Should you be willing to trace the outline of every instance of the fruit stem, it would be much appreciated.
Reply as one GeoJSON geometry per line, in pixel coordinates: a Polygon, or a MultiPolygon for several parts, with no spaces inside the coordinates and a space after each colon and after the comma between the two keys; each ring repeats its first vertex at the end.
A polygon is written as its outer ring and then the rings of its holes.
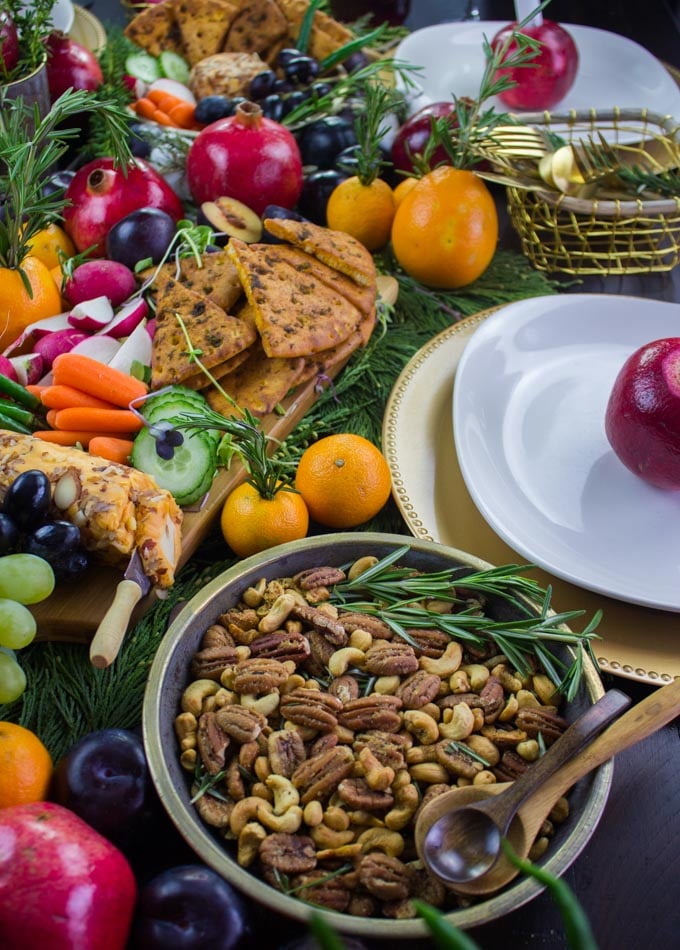
{"type": "Polygon", "coordinates": [[[261,124],[263,116],[263,112],[260,106],[256,102],[246,101],[238,105],[235,114],[236,118],[240,124],[247,128],[257,128],[261,124]]]}

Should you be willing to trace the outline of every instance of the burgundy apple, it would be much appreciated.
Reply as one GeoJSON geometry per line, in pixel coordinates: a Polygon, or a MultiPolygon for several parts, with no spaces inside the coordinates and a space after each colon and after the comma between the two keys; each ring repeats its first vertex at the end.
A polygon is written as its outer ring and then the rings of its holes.
{"type": "Polygon", "coordinates": [[[100,65],[92,52],[63,33],[56,31],[50,34],[47,43],[47,73],[50,96],[52,103],[68,89],[95,91],[103,82],[103,75],[100,65]]]}
{"type": "Polygon", "coordinates": [[[624,465],[646,482],[662,489],[680,490],[680,336],[656,340],[641,347],[626,360],[618,374],[608,401],[605,416],[605,432],[612,448],[624,465]]]}
{"type": "MultiPolygon", "coordinates": [[[[452,128],[456,126],[455,112],[456,108],[454,101],[443,101],[428,104],[413,114],[398,130],[391,147],[391,157],[395,169],[410,173],[415,172],[417,163],[423,161],[423,154],[431,137],[433,120],[450,115],[452,128]]],[[[434,148],[427,162],[429,170],[442,163],[450,163],[445,149],[440,145],[434,148]]]]}
{"type": "Polygon", "coordinates": [[[4,71],[9,74],[15,67],[19,58],[19,47],[18,34],[14,22],[7,11],[1,9],[0,14],[0,57],[4,63],[4,71]]]}
{"type": "Polygon", "coordinates": [[[92,248],[91,256],[104,257],[106,235],[112,226],[132,212],[145,207],[157,208],[164,211],[177,221],[184,215],[180,198],[156,170],[143,159],[137,159],[126,168],[116,167],[112,157],[94,159],[79,169],[65,192],[64,227],[80,253],[92,248]]]}
{"type": "Polygon", "coordinates": [[[0,943],[4,950],[23,950],[27,947],[43,947],[52,950],[122,950],[126,946],[136,899],[136,883],[129,862],[117,848],[68,809],[50,801],[0,808],[0,943]]]}
{"type": "MultiPolygon", "coordinates": [[[[551,108],[563,99],[571,88],[577,75],[579,60],[578,50],[572,36],[561,26],[552,20],[543,20],[540,24],[528,25],[522,28],[521,33],[541,43],[540,52],[530,65],[498,70],[496,76],[505,75],[517,84],[499,95],[499,99],[509,108],[523,110],[542,110],[551,108]]],[[[516,22],[503,27],[494,37],[490,45],[497,50],[518,27],[516,22]]],[[[514,40],[509,44],[508,53],[516,51],[517,45],[514,40]]]]}

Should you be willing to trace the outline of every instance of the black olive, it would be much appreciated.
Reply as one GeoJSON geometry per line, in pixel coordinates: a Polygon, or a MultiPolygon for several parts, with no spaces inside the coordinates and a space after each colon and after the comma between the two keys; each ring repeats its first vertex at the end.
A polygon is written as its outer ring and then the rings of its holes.
{"type": "Polygon", "coordinates": [[[280,95],[273,93],[260,100],[260,104],[264,117],[274,121],[279,122],[283,116],[284,110],[283,101],[280,95]]]}
{"type": "Polygon", "coordinates": [[[345,118],[338,116],[328,116],[308,124],[297,133],[297,139],[304,165],[315,166],[321,169],[331,168],[338,153],[357,142],[356,136],[352,122],[345,118]]]}
{"type": "Polygon", "coordinates": [[[11,484],[5,496],[3,507],[3,511],[11,517],[20,531],[33,528],[45,520],[49,512],[51,500],[51,488],[49,480],[44,472],[37,470],[27,470],[16,477],[11,484]]]}
{"type": "Polygon", "coordinates": [[[284,68],[284,73],[286,78],[294,83],[305,84],[309,83],[318,76],[320,69],[318,61],[308,56],[300,56],[289,59],[284,68]]]}
{"type": "Polygon", "coordinates": [[[304,55],[302,51],[296,48],[286,47],[279,51],[276,58],[276,65],[282,68],[284,68],[287,62],[293,58],[297,58],[304,55]]]}
{"type": "Polygon", "coordinates": [[[259,100],[264,98],[272,92],[277,78],[276,73],[272,70],[265,70],[254,76],[250,83],[248,88],[249,94],[252,100],[259,100]]]}

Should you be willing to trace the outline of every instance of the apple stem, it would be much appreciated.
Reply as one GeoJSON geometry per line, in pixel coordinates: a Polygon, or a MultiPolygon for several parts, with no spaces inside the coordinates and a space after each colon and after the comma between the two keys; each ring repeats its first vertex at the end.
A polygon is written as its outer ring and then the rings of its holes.
{"type": "Polygon", "coordinates": [[[520,23],[527,19],[525,26],[532,27],[536,27],[541,26],[543,19],[542,11],[537,9],[537,5],[536,0],[514,0],[516,21],[520,23]],[[537,11],[534,16],[530,16],[535,9],[537,11]]]}

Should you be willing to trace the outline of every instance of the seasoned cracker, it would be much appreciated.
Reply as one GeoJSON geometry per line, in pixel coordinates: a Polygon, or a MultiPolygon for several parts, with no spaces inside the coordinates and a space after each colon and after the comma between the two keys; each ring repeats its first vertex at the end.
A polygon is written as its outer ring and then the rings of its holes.
{"type": "Polygon", "coordinates": [[[175,16],[183,39],[185,56],[191,66],[212,55],[221,51],[230,26],[239,9],[238,4],[229,0],[175,0],[174,6],[175,16]]]}
{"type": "Polygon", "coordinates": [[[182,36],[175,17],[173,0],[165,0],[165,2],[147,6],[135,15],[125,28],[124,33],[127,38],[153,56],[158,56],[161,52],[168,50],[183,55],[184,51],[182,36]]]}
{"type": "Polygon", "coordinates": [[[265,219],[264,225],[271,234],[280,239],[301,249],[336,270],[348,276],[357,283],[367,287],[375,287],[376,271],[373,259],[369,251],[357,240],[344,232],[334,230],[308,222],[302,222],[291,219],[265,219]]]}
{"type": "MultiPolygon", "coordinates": [[[[247,360],[227,376],[221,380],[221,386],[240,408],[250,410],[255,416],[263,416],[273,411],[281,401],[298,383],[305,369],[305,359],[301,357],[290,359],[268,357],[259,344],[252,347],[247,360]]],[[[206,398],[215,411],[225,414],[233,413],[233,407],[218,390],[213,388],[206,392],[206,398]]]]}
{"type": "Polygon", "coordinates": [[[269,49],[276,43],[288,37],[288,21],[274,0],[249,0],[241,9],[231,23],[223,48],[226,51],[254,52],[261,53],[269,49]]]}

